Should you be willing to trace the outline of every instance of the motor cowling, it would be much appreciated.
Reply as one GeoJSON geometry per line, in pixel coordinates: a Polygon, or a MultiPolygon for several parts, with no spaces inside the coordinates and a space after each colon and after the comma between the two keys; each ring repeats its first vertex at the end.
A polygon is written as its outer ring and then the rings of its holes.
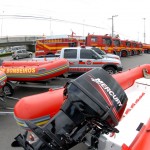
{"type": "Polygon", "coordinates": [[[66,101],[62,106],[60,110],[50,121],[47,125],[41,128],[28,121],[26,123],[31,130],[38,136],[42,144],[33,146],[26,142],[26,144],[19,136],[15,139],[21,142],[24,148],[31,147],[34,149],[42,149],[47,148],[53,150],[65,150],[69,149],[80,142],[84,141],[87,133],[91,132],[93,129],[97,131],[92,133],[98,135],[111,132],[118,132],[118,130],[114,127],[117,126],[121,118],[127,103],[127,97],[124,91],[114,79],[104,70],[100,68],[96,68],[82,75],[76,79],[70,82],[66,87],[64,91],[64,96],[66,97],[66,101]],[[99,134],[96,133],[99,132],[99,134]]]}

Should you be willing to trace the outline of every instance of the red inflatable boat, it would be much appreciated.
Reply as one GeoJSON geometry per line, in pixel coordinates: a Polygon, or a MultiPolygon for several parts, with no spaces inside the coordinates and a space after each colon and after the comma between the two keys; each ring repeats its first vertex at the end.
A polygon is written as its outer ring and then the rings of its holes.
{"type": "MultiPolygon", "coordinates": [[[[99,145],[97,145],[97,150],[102,150],[101,144],[105,144],[103,145],[103,149],[108,150],[112,149],[125,150],[148,150],[150,147],[150,111],[149,107],[150,87],[150,64],[139,66],[133,69],[117,74],[113,75],[113,77],[119,84],[125,92],[128,98],[128,102],[124,111],[123,116],[117,128],[121,132],[113,134],[114,132],[110,134],[99,137],[99,145]],[[101,138],[103,139],[101,142],[101,138]]],[[[62,89],[52,90],[50,89],[49,91],[41,94],[25,97],[20,100],[16,105],[14,111],[15,118],[18,124],[19,125],[27,130],[29,129],[26,123],[27,120],[29,120],[33,123],[38,126],[47,124],[48,121],[57,113],[64,102],[66,98],[64,95],[64,88],[60,88],[62,89]]],[[[33,138],[34,140],[36,136],[34,134],[33,138]]],[[[88,145],[88,141],[84,141],[88,145]]],[[[104,88],[106,85],[103,84],[104,88]]],[[[112,90],[111,93],[112,95],[112,90]]]]}
{"type": "Polygon", "coordinates": [[[48,61],[38,61],[40,62],[34,61],[3,61],[0,67],[0,70],[6,73],[9,82],[10,81],[44,81],[54,77],[56,77],[66,73],[67,72],[68,72],[69,65],[67,60],[65,59],[56,59],[58,60],[48,61]]]}

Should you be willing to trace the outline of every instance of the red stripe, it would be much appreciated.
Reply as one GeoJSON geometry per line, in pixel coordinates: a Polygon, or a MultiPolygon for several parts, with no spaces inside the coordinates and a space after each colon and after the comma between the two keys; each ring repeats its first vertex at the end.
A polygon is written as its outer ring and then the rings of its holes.
{"type": "MultiPolygon", "coordinates": [[[[93,64],[108,64],[110,62],[93,62],[93,64]]],[[[120,64],[118,63],[110,63],[113,64],[120,64]]]]}
{"type": "Polygon", "coordinates": [[[79,62],[79,64],[85,64],[85,62],[79,62]]]}

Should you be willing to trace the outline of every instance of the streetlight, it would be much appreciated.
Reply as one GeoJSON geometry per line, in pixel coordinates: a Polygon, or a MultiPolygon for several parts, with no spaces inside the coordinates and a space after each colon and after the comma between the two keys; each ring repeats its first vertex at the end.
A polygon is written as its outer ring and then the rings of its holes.
{"type": "Polygon", "coordinates": [[[114,15],[110,18],[108,18],[112,20],[112,37],[114,37],[114,17],[117,17],[119,15],[114,15]]]}
{"type": "Polygon", "coordinates": [[[83,35],[84,37],[84,32],[85,20],[83,18],[83,35]]]}
{"type": "Polygon", "coordinates": [[[52,18],[50,16],[50,37],[51,35],[51,24],[52,18]]]}
{"type": "Polygon", "coordinates": [[[2,38],[3,26],[3,17],[4,11],[2,12],[2,16],[1,29],[1,36],[2,38]]]}
{"type": "Polygon", "coordinates": [[[143,18],[144,22],[144,44],[145,42],[145,38],[146,37],[145,30],[145,22],[146,18],[143,18]]]}

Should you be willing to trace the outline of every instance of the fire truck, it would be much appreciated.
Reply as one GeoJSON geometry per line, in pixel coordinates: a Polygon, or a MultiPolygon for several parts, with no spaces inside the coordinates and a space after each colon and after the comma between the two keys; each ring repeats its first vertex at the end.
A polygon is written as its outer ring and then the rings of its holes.
{"type": "Polygon", "coordinates": [[[59,50],[60,50],[65,47],[74,47],[82,45],[85,45],[85,38],[81,36],[74,36],[73,34],[71,35],[57,35],[53,36],[45,37],[41,39],[37,39],[35,49],[35,55],[36,57],[40,56],[51,55],[49,54],[54,54],[59,50]]]}
{"type": "Polygon", "coordinates": [[[125,40],[121,40],[121,49],[120,53],[121,51],[121,56],[124,57],[136,55],[142,54],[143,52],[143,44],[140,42],[125,40]]]}
{"type": "Polygon", "coordinates": [[[120,40],[118,36],[116,37],[112,37],[107,34],[105,35],[90,35],[90,34],[85,37],[79,36],[75,36],[72,34],[70,35],[53,36],[42,38],[44,39],[38,39],[36,42],[36,50],[35,55],[36,57],[41,56],[43,56],[56,53],[56,51],[60,50],[65,47],[74,47],[84,45],[92,47],[97,47],[106,52],[106,53],[110,53],[115,54],[121,57],[125,57],[129,56],[138,55],[142,53],[143,53],[143,45],[142,43],[128,40],[120,40]]]}
{"type": "Polygon", "coordinates": [[[143,43],[143,47],[144,53],[150,53],[150,44],[143,43]]]}
{"type": "Polygon", "coordinates": [[[88,35],[86,38],[86,46],[91,46],[100,48],[100,49],[105,51],[107,53],[113,53],[113,46],[112,37],[106,34],[107,35],[88,35]]]}
{"type": "Polygon", "coordinates": [[[138,55],[142,53],[143,53],[143,48],[141,47],[143,47],[142,43],[133,41],[125,40],[121,40],[117,37],[112,37],[108,35],[88,35],[86,38],[86,44],[87,46],[91,46],[98,47],[103,50],[107,53],[111,53],[124,57],[136,55],[138,55]]]}

